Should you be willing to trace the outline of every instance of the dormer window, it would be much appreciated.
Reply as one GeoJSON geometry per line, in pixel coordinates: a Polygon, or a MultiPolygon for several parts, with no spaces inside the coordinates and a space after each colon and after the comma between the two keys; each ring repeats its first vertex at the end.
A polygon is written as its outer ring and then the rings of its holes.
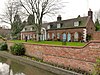
{"type": "Polygon", "coordinates": [[[34,29],[34,27],[32,27],[31,26],[30,31],[33,31],[34,29]]]}
{"type": "Polygon", "coordinates": [[[36,28],[32,27],[32,31],[33,30],[36,28]]]}
{"type": "Polygon", "coordinates": [[[61,23],[57,24],[57,28],[61,28],[63,25],[64,24],[61,23]]]}
{"type": "Polygon", "coordinates": [[[50,28],[53,28],[53,25],[50,25],[50,28]]]}
{"type": "Polygon", "coordinates": [[[79,26],[79,21],[75,21],[77,22],[74,22],[74,26],[79,26]]]}
{"type": "Polygon", "coordinates": [[[49,26],[48,24],[47,29],[50,29],[50,25],[49,26]]]}
{"type": "Polygon", "coordinates": [[[62,26],[60,27],[63,27],[63,23],[59,24],[62,26]]]}
{"type": "Polygon", "coordinates": [[[25,28],[25,30],[26,32],[27,28],[25,28]]]}
{"type": "Polygon", "coordinates": [[[57,24],[57,28],[60,28],[62,26],[59,24],[57,24]]]}
{"type": "Polygon", "coordinates": [[[82,21],[79,21],[79,25],[83,24],[82,23],[82,21]]]}

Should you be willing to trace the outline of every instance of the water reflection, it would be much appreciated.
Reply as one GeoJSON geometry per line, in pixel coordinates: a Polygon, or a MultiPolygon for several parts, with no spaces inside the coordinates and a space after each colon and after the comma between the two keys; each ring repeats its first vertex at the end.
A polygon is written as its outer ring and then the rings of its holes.
{"type": "Polygon", "coordinates": [[[50,72],[37,68],[23,63],[21,62],[15,61],[10,59],[6,59],[2,57],[0,57],[0,75],[57,75],[50,72]]]}
{"type": "Polygon", "coordinates": [[[4,63],[5,64],[1,63],[0,64],[0,75],[8,75],[9,73],[9,65],[8,65],[4,63]]]}
{"type": "MultiPolygon", "coordinates": [[[[0,75],[14,75],[12,70],[11,68],[10,70],[10,66],[8,64],[4,63],[0,63],[0,75]]],[[[17,73],[15,75],[26,75],[23,73],[17,73]]]]}

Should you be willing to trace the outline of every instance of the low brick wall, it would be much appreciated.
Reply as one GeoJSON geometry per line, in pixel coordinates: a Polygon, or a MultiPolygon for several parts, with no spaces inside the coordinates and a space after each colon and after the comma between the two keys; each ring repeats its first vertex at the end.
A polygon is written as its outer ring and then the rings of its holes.
{"type": "Polygon", "coordinates": [[[96,32],[94,32],[93,35],[93,40],[100,40],[100,31],[96,32]]]}
{"type": "MultiPolygon", "coordinates": [[[[33,56],[38,58],[43,59],[43,61],[56,64],[66,66],[64,67],[69,67],[67,66],[74,68],[80,69],[86,71],[92,71],[94,67],[95,66],[93,66],[96,61],[96,58],[100,56],[100,41],[93,41],[89,42],[86,46],[82,47],[71,47],[59,46],[43,45],[32,44],[24,43],[24,45],[26,49],[26,55],[33,56]]],[[[8,42],[9,47],[10,46],[14,44],[12,42],[8,42]]]]}

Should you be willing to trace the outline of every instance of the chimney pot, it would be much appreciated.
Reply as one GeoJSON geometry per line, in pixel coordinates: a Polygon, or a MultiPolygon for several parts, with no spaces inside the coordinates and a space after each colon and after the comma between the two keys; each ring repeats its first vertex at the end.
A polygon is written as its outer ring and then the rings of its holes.
{"type": "Polygon", "coordinates": [[[60,14],[59,16],[58,14],[57,21],[61,21],[62,18],[60,14]]]}
{"type": "Polygon", "coordinates": [[[92,12],[90,8],[89,7],[88,16],[92,17],[90,18],[93,19],[93,10],[92,12]]]}

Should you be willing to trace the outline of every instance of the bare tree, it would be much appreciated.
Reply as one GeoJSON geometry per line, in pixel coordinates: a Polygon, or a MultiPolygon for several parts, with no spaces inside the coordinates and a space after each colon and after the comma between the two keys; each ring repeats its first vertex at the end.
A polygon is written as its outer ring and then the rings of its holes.
{"type": "MultiPolygon", "coordinates": [[[[19,2],[16,0],[8,0],[8,2],[6,4],[6,8],[4,13],[0,15],[0,18],[1,22],[6,23],[10,25],[11,25],[11,34],[13,32],[14,24],[13,23],[15,15],[20,14],[21,7],[19,2]]],[[[11,38],[12,38],[12,37],[11,36],[11,38]]]]}
{"type": "Polygon", "coordinates": [[[100,22],[100,10],[99,10],[95,12],[94,15],[95,21],[98,19],[100,22]]]}
{"type": "Polygon", "coordinates": [[[4,13],[0,15],[1,17],[0,16],[1,21],[9,24],[12,25],[14,18],[15,15],[18,14],[20,7],[20,6],[17,1],[11,0],[9,0],[7,4],[6,2],[6,9],[4,13]]]}
{"type": "Polygon", "coordinates": [[[33,17],[35,21],[33,22],[36,22],[32,24],[35,25],[36,29],[37,39],[37,41],[40,41],[40,37],[42,24],[42,20],[45,14],[46,16],[48,13],[48,15],[52,14],[56,14],[57,13],[60,8],[61,10],[62,5],[61,0],[20,0],[21,6],[26,10],[29,15],[33,15],[33,17]]]}

